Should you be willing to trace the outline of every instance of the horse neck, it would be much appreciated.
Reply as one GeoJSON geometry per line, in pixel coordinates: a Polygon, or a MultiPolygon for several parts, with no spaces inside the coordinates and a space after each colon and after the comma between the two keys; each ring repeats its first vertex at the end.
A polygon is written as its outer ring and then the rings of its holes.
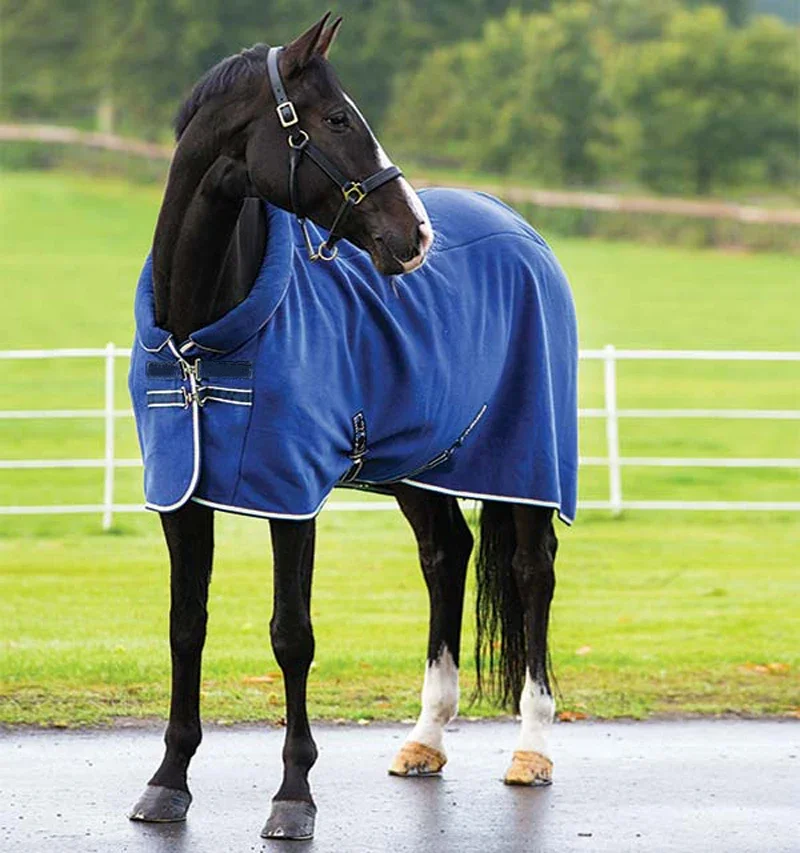
{"type": "Polygon", "coordinates": [[[241,163],[208,151],[188,150],[179,145],[174,157],[153,241],[153,267],[157,324],[171,332],[178,341],[185,340],[191,332],[209,324],[232,308],[246,294],[231,285],[231,277],[223,274],[230,244],[247,191],[248,183],[246,169],[241,163]]]}

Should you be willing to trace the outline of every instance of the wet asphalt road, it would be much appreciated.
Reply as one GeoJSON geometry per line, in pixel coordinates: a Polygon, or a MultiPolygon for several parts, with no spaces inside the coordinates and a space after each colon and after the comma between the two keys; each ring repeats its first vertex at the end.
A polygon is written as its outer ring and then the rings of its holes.
{"type": "Polygon", "coordinates": [[[553,731],[555,783],[550,789],[507,788],[500,782],[517,733],[515,723],[456,723],[448,735],[449,762],[441,778],[399,779],[386,776],[386,768],[408,727],[314,727],[321,754],[312,778],[319,811],[314,842],[263,842],[258,836],[280,777],[281,731],[246,728],[208,730],[190,774],[194,800],[186,824],[162,826],[130,823],[124,816],[161,758],[160,727],[81,732],[0,731],[0,851],[46,853],[193,853],[373,851],[516,853],[626,851],[701,853],[798,853],[800,849],[800,723],[789,721],[688,721],[680,722],[558,724],[553,731]]]}

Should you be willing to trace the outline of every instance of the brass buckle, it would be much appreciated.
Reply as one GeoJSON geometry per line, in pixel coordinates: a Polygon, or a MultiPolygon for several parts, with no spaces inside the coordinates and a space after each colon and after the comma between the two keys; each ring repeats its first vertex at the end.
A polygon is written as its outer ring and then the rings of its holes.
{"type": "Polygon", "coordinates": [[[358,205],[367,195],[367,193],[363,191],[361,184],[357,182],[351,182],[342,189],[344,198],[346,201],[354,205],[358,205]]]}
{"type": "Polygon", "coordinates": [[[299,121],[294,105],[291,101],[285,101],[277,105],[276,110],[282,127],[287,128],[297,124],[299,121]]]}

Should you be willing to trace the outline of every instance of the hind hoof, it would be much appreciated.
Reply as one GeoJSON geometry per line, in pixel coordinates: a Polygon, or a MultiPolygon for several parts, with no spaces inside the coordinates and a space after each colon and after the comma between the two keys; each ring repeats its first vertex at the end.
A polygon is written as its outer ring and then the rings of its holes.
{"type": "Polygon", "coordinates": [[[144,792],[129,814],[129,819],[136,821],[162,823],[184,821],[192,799],[191,794],[187,791],[152,785],[148,785],[144,792]]]}
{"type": "Polygon", "coordinates": [[[504,779],[505,784],[510,785],[535,786],[544,786],[552,784],[552,773],[553,765],[551,761],[539,753],[531,751],[514,751],[512,763],[504,779]]]}
{"type": "Polygon", "coordinates": [[[317,810],[314,804],[306,801],[286,800],[284,801],[273,801],[271,813],[261,833],[262,838],[294,840],[307,840],[314,837],[315,819],[317,810]]]}
{"type": "Polygon", "coordinates": [[[414,776],[426,776],[439,774],[448,760],[444,753],[421,743],[412,741],[404,744],[394,759],[388,771],[390,775],[405,777],[414,776]]]}

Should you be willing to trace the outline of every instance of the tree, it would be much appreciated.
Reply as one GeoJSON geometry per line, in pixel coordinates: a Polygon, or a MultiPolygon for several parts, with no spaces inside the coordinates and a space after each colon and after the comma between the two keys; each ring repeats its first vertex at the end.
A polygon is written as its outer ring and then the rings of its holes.
{"type": "Polygon", "coordinates": [[[764,157],[770,151],[797,144],[796,109],[798,62],[794,32],[775,19],[761,18],[738,30],[728,27],[722,11],[709,7],[694,12],[680,11],[675,14],[662,39],[630,47],[620,65],[618,80],[621,98],[640,124],[640,177],[656,189],[688,188],[703,196],[711,192],[716,182],[733,179],[745,162],[764,157]]]}
{"type": "Polygon", "coordinates": [[[588,3],[557,3],[549,15],[523,15],[515,10],[485,25],[480,39],[433,51],[414,73],[399,83],[387,130],[394,139],[402,140],[405,150],[424,159],[449,157],[468,167],[533,175],[569,183],[589,183],[598,175],[597,146],[603,144],[609,106],[603,95],[601,37],[596,13],[588,3]]]}

